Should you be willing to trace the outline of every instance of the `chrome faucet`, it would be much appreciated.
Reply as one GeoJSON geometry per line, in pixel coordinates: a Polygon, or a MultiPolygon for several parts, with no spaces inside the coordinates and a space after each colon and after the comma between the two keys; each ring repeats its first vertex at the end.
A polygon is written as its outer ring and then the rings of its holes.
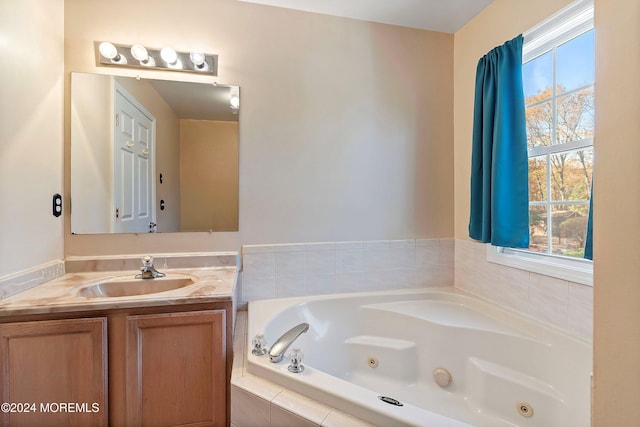
{"type": "Polygon", "coordinates": [[[153,264],[153,258],[149,256],[142,257],[143,265],[141,268],[141,273],[135,276],[136,279],[152,279],[160,277],[164,277],[167,275],[164,273],[158,272],[155,268],[153,264]]]}
{"type": "Polygon", "coordinates": [[[281,361],[286,351],[291,344],[303,333],[307,332],[309,328],[309,323],[301,323],[284,333],[281,337],[277,339],[271,347],[269,351],[269,355],[271,363],[277,363],[281,361]]]}

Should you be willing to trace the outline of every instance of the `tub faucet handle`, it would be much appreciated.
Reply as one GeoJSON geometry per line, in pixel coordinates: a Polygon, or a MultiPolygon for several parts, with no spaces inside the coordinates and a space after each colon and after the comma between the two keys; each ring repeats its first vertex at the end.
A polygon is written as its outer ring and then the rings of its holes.
{"type": "Polygon", "coordinates": [[[252,347],[253,345],[252,354],[254,355],[261,356],[266,354],[268,350],[266,341],[263,334],[257,334],[252,340],[252,347]]]}
{"type": "Polygon", "coordinates": [[[303,371],[305,367],[302,365],[303,355],[303,351],[299,348],[294,348],[289,355],[289,359],[290,363],[288,367],[288,371],[294,373],[299,373],[303,371]]]}

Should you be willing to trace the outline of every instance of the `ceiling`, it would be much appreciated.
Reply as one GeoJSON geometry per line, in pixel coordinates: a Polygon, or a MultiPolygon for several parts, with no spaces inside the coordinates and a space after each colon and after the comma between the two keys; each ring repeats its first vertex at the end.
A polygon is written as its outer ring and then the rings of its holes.
{"type": "Polygon", "coordinates": [[[179,119],[208,120],[229,121],[238,121],[238,114],[230,108],[230,86],[187,82],[156,80],[150,80],[151,84],[172,109],[176,114],[179,119]]]}
{"type": "Polygon", "coordinates": [[[255,3],[356,19],[428,30],[451,33],[455,32],[461,28],[470,20],[494,0],[239,0],[247,2],[255,3]]]}

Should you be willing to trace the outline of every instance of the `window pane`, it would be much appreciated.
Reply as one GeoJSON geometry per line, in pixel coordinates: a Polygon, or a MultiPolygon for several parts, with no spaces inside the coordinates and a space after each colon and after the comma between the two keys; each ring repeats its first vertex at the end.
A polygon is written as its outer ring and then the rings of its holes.
{"type": "Polygon", "coordinates": [[[547,156],[543,156],[539,157],[535,157],[529,158],[529,201],[543,201],[547,200],[546,194],[547,192],[547,180],[546,176],[547,164],[547,156]]]}
{"type": "Polygon", "coordinates": [[[545,206],[530,206],[530,245],[528,249],[532,251],[544,253],[548,251],[547,226],[547,214],[545,206]]]}
{"type": "Polygon", "coordinates": [[[556,142],[560,144],[586,138],[593,137],[594,131],[594,89],[592,87],[557,98],[557,129],[556,142]]]}
{"type": "Polygon", "coordinates": [[[588,209],[589,205],[581,205],[567,204],[567,205],[552,206],[552,253],[567,256],[584,257],[584,245],[586,233],[588,209]]]}
{"type": "Polygon", "coordinates": [[[569,91],[594,82],[594,30],[589,31],[565,43],[557,48],[556,53],[556,75],[557,87],[564,91],[569,91]]]}
{"type": "Polygon", "coordinates": [[[550,51],[530,61],[523,65],[523,75],[524,91],[527,105],[543,100],[551,96],[552,81],[553,75],[553,60],[552,51],[550,51]]]}
{"type": "Polygon", "coordinates": [[[553,131],[552,133],[553,123],[553,111],[551,102],[545,102],[545,103],[526,109],[527,135],[528,148],[539,146],[550,146],[552,143],[553,131]]]}
{"type": "Polygon", "coordinates": [[[551,196],[554,201],[589,201],[593,164],[593,147],[588,149],[575,151],[552,155],[550,156],[551,168],[551,196]]]}

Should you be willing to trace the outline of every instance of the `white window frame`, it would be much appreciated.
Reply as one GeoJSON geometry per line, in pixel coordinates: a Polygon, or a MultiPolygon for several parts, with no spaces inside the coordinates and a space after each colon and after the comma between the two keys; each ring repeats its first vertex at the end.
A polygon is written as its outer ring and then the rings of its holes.
{"type": "MultiPolygon", "coordinates": [[[[549,51],[554,47],[564,43],[594,28],[594,11],[593,0],[578,0],[551,17],[524,33],[523,64],[549,51]]],[[[593,286],[593,262],[589,260],[558,255],[535,252],[526,250],[498,247],[487,244],[487,261],[586,285],[593,286]]],[[[564,144],[561,151],[568,149],[579,149],[593,145],[593,140],[589,138],[564,144]]],[[[529,150],[529,156],[535,156],[539,147],[529,150]]],[[[544,147],[547,151],[554,149],[544,147]]]]}

